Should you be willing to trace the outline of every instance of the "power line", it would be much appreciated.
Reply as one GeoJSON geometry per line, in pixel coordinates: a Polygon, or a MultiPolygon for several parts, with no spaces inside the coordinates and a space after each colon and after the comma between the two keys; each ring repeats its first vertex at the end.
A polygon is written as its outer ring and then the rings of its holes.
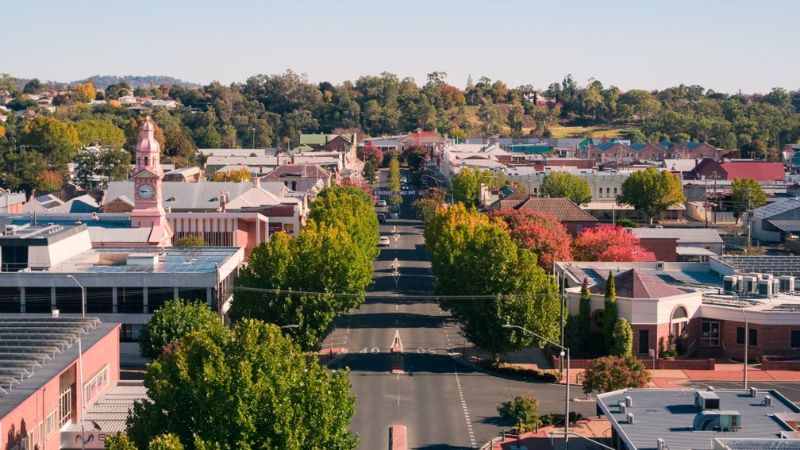
{"type": "Polygon", "coordinates": [[[511,299],[524,297],[531,298],[537,296],[544,296],[540,294],[531,295],[527,294],[486,294],[464,295],[437,295],[433,294],[425,295],[388,293],[386,294],[366,293],[362,294],[346,293],[337,293],[310,291],[289,290],[233,286],[234,291],[256,292],[267,293],[293,295],[305,295],[326,296],[352,298],[376,298],[380,299],[395,298],[410,298],[422,300],[446,300],[450,299],[459,300],[482,299],[486,300],[497,299],[512,298],[511,299]]]}

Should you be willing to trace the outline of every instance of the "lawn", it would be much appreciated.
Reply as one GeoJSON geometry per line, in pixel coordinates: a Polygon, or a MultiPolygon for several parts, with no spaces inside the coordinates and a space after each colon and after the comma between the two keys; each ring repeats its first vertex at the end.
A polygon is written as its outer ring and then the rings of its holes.
{"type": "Polygon", "coordinates": [[[562,126],[556,125],[551,128],[552,137],[557,138],[590,137],[596,137],[600,138],[604,137],[611,138],[619,138],[625,129],[619,128],[612,128],[600,126],[591,126],[587,127],[579,126],[562,126]]]}

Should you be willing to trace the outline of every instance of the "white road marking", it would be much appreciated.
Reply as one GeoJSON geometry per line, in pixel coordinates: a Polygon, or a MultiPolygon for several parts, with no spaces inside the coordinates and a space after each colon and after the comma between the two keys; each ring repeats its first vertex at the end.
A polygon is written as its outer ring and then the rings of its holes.
{"type": "Polygon", "coordinates": [[[454,363],[453,367],[455,378],[457,383],[457,387],[460,400],[466,423],[470,441],[470,445],[475,448],[476,442],[473,429],[471,422],[467,405],[464,398],[462,389],[460,381],[459,373],[454,363]]]}

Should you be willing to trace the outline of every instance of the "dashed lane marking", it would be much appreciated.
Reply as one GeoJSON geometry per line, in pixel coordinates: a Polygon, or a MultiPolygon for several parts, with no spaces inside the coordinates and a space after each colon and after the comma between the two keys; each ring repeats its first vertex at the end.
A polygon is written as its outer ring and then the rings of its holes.
{"type": "Polygon", "coordinates": [[[476,442],[473,429],[471,422],[467,405],[463,395],[459,374],[455,364],[452,365],[453,369],[455,378],[457,383],[457,387],[460,400],[466,423],[470,442],[470,444],[473,448],[476,447],[476,442]]]}

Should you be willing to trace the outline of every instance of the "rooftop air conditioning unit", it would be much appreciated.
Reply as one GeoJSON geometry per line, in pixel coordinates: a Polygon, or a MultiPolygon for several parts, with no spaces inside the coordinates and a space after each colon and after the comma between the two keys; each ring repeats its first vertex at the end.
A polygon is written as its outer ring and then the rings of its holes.
{"type": "Polygon", "coordinates": [[[619,411],[621,414],[625,414],[627,412],[627,408],[625,403],[624,401],[620,401],[618,405],[619,407],[619,411]]]}
{"type": "Polygon", "coordinates": [[[779,277],[779,291],[785,293],[792,293],[795,289],[795,277],[788,275],[784,275],[779,277]]]}
{"type": "Polygon", "coordinates": [[[633,405],[632,397],[628,396],[626,396],[624,400],[627,407],[632,407],[633,405]]]}
{"type": "Polygon", "coordinates": [[[773,284],[770,280],[764,279],[758,280],[758,295],[766,297],[771,297],[773,294],[773,284]]]}
{"type": "Polygon", "coordinates": [[[695,406],[704,411],[709,410],[718,410],[720,407],[720,398],[715,392],[711,391],[696,391],[695,394],[695,406]]]}
{"type": "Polygon", "coordinates": [[[692,427],[694,431],[735,431],[741,428],[741,416],[739,412],[735,411],[700,411],[694,418],[692,427]]]}
{"type": "Polygon", "coordinates": [[[657,444],[656,449],[659,450],[668,450],[668,448],[664,439],[662,438],[658,438],[657,440],[657,444]]]}
{"type": "Polygon", "coordinates": [[[635,422],[635,418],[633,413],[627,413],[626,416],[626,420],[628,424],[634,424],[635,422]]]}
{"type": "Polygon", "coordinates": [[[758,393],[758,389],[755,387],[750,387],[749,389],[749,393],[751,397],[757,397],[758,393]]]}
{"type": "Polygon", "coordinates": [[[663,261],[658,261],[656,264],[656,269],[663,272],[665,264],[663,261]]]}
{"type": "Polygon", "coordinates": [[[739,287],[739,283],[740,277],[736,275],[728,275],[723,277],[723,286],[725,294],[731,294],[737,292],[739,287]]]}
{"type": "Polygon", "coordinates": [[[769,395],[765,395],[764,399],[763,400],[762,405],[768,407],[772,406],[772,397],[769,395]]]}

